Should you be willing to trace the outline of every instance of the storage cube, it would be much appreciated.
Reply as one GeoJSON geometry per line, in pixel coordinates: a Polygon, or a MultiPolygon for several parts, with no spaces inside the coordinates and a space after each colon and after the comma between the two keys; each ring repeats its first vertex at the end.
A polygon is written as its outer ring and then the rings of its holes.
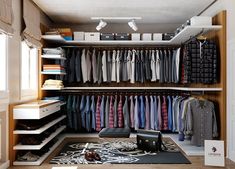
{"type": "Polygon", "coordinates": [[[150,33],[143,33],[142,36],[142,40],[145,41],[151,41],[152,39],[152,34],[150,33]]]}
{"type": "Polygon", "coordinates": [[[191,26],[208,26],[212,25],[212,17],[206,16],[195,16],[191,18],[190,21],[191,26]]]}
{"type": "Polygon", "coordinates": [[[132,33],[131,36],[131,40],[134,41],[140,41],[140,33],[132,33]]]}
{"type": "Polygon", "coordinates": [[[100,33],[98,32],[86,32],[85,35],[85,41],[100,41],[100,33]]]}
{"type": "Polygon", "coordinates": [[[162,33],[154,33],[153,36],[153,40],[156,41],[161,41],[162,39],[162,33]]]}
{"type": "Polygon", "coordinates": [[[101,33],[100,39],[103,40],[114,40],[114,33],[101,33]]]}
{"type": "Polygon", "coordinates": [[[74,40],[79,41],[84,41],[84,32],[74,32],[74,40]]]}

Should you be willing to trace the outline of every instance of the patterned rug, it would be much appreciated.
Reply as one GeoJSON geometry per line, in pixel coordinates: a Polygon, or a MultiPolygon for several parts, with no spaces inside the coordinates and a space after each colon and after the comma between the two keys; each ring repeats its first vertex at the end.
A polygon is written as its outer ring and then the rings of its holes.
{"type": "Polygon", "coordinates": [[[120,141],[112,143],[108,142],[88,143],[70,142],[65,145],[57,156],[56,156],[49,162],[52,164],[105,164],[109,163],[114,164],[191,164],[191,162],[183,155],[175,144],[172,140],[166,140],[168,141],[163,141],[167,149],[166,151],[154,153],[152,152],[147,152],[137,149],[136,143],[128,141],[120,141]],[[93,151],[97,153],[101,157],[101,161],[86,161],[84,153],[84,152],[88,151],[93,151]]]}

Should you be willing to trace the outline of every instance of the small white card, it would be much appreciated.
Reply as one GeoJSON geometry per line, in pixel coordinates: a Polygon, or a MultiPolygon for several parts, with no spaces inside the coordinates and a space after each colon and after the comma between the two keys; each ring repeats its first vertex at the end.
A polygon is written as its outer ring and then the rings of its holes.
{"type": "Polygon", "coordinates": [[[224,148],[224,141],[216,140],[205,140],[205,157],[204,155],[205,161],[205,165],[208,166],[219,166],[224,167],[225,165],[224,148]]]}

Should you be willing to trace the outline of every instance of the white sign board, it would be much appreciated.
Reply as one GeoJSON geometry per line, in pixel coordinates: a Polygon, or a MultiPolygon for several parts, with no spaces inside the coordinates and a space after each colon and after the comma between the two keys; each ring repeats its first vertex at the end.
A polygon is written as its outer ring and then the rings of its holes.
{"type": "Polygon", "coordinates": [[[214,140],[205,140],[205,157],[204,155],[205,161],[205,165],[208,166],[219,166],[224,167],[225,165],[224,148],[224,141],[214,140]]]}

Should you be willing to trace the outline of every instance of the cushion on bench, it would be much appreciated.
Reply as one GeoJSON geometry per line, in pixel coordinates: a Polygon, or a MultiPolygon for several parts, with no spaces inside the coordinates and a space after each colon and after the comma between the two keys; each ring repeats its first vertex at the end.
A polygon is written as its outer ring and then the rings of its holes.
{"type": "Polygon", "coordinates": [[[128,128],[103,128],[99,133],[99,137],[104,138],[129,138],[130,134],[130,129],[128,128]]]}

